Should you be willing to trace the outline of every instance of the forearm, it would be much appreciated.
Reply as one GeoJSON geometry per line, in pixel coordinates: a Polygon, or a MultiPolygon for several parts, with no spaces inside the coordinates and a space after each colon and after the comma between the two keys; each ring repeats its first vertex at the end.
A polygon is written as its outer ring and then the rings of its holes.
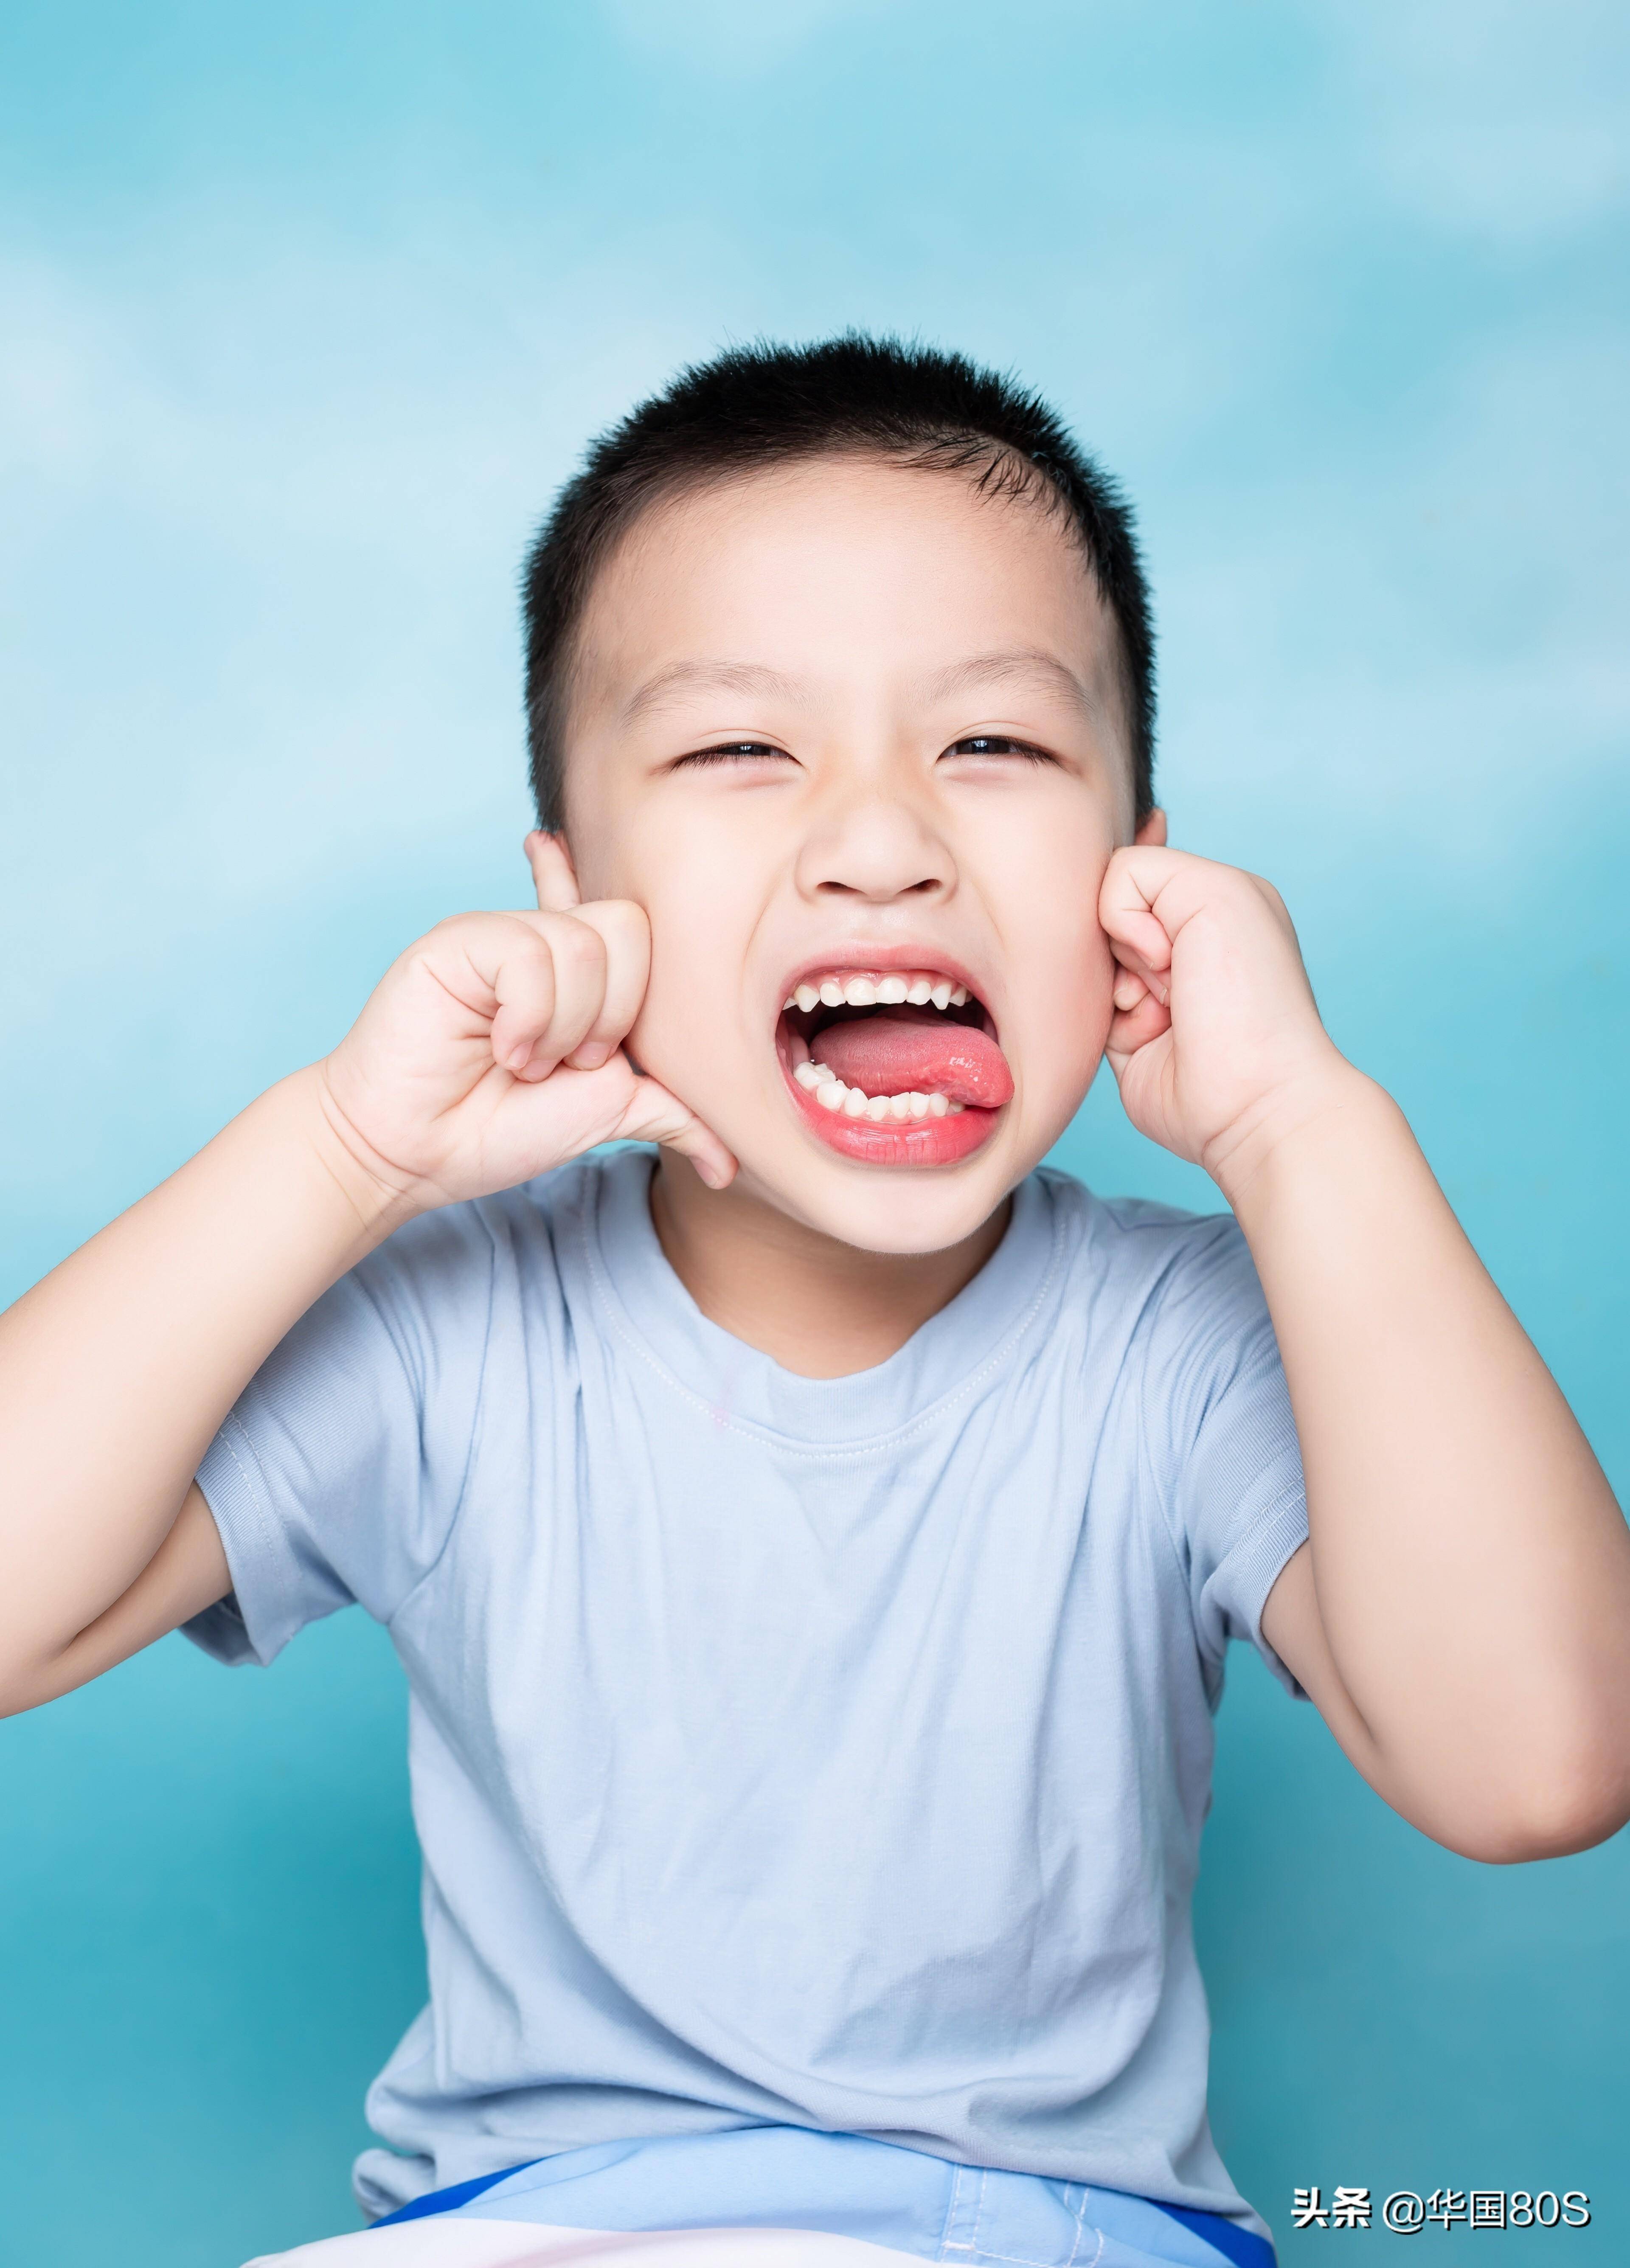
{"type": "Polygon", "coordinates": [[[1471,1248],[1396,1106],[1367,1079],[1345,1071],[1291,1133],[1243,1148],[1221,1177],[1253,1250],[1281,1348],[1306,1470],[1317,1619],[1355,1721],[1337,1728],[1384,1793],[1417,1822],[1458,1847],[1495,1856],[1597,1839],[1630,1810],[1630,1536],[1599,1468],[1560,1391],[1471,1248]]]}
{"type": "Polygon", "coordinates": [[[173,1176],[79,1249],[0,1319],[0,1706],[129,1591],[166,1543],[208,1444],[250,1375],[312,1302],[402,1218],[402,1203],[353,1160],[324,1108],[321,1070],[300,1072],[264,1094],[173,1176]]]}

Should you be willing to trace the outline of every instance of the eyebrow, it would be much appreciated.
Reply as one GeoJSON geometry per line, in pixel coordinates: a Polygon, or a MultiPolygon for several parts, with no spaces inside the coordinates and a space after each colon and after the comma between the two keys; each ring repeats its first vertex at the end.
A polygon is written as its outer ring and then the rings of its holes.
{"type": "Polygon", "coordinates": [[[988,685],[1029,681],[1065,695],[1072,704],[1095,721],[1102,716],[1103,703],[1098,692],[1054,656],[1037,649],[1005,647],[948,666],[928,680],[927,688],[933,697],[948,698],[988,685]]]}
{"type": "Polygon", "coordinates": [[[721,659],[679,660],[656,672],[634,691],[624,705],[622,718],[625,725],[660,710],[692,692],[725,692],[770,696],[800,704],[804,697],[795,681],[763,665],[721,659]]]}
{"type": "MultiPolygon", "coordinates": [[[[807,696],[798,681],[764,665],[719,659],[680,659],[657,671],[631,694],[622,710],[624,725],[658,712],[690,694],[723,692],[776,698],[803,706],[807,696]]],[[[1038,649],[1017,647],[995,650],[948,665],[928,678],[926,688],[931,698],[947,699],[990,685],[1028,681],[1064,695],[1071,704],[1095,722],[1102,718],[1103,703],[1099,693],[1056,657],[1038,649]]]]}

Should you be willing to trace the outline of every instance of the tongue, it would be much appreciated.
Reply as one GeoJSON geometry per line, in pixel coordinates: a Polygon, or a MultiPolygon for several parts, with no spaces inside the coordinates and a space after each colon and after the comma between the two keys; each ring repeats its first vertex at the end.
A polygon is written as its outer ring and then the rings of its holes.
{"type": "Polygon", "coordinates": [[[942,1094],[950,1101],[993,1109],[1005,1103],[1014,1092],[1011,1072],[995,1041],[982,1029],[949,1021],[937,1010],[907,1006],[878,1016],[844,1020],[823,1028],[811,1044],[812,1058],[828,1065],[842,1080],[872,1096],[912,1092],[942,1094]]]}

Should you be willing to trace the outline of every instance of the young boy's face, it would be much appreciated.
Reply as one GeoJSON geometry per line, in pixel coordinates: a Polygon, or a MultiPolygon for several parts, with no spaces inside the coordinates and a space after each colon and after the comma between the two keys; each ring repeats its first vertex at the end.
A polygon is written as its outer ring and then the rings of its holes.
{"type": "Polygon", "coordinates": [[[653,946],[649,991],[629,1043],[638,1062],[709,1123],[740,1160],[741,1185],[823,1233],[874,1252],[935,1251],[971,1234],[1061,1133],[1089,1086],[1109,1029],[1113,967],[1095,910],[1107,859],[1133,832],[1128,741],[1112,628],[1064,524],[1034,501],[981,497],[964,477],[844,457],[814,461],[686,494],[643,517],[601,573],[586,613],[566,755],[567,835],[585,898],[629,897],[647,909],[653,946]]]}

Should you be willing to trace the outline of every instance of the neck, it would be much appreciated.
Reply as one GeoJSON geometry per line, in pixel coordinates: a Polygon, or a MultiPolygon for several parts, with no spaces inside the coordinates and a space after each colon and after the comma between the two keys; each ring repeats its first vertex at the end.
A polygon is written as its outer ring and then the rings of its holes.
{"type": "Polygon", "coordinates": [[[703,1314],[716,1324],[798,1375],[821,1379],[851,1374],[881,1364],[960,1292],[992,1254],[1007,1225],[1012,1200],[1006,1200],[972,1236],[942,1251],[919,1255],[878,1254],[857,1249],[801,1224],[735,1183],[723,1192],[707,1189],[686,1163],[664,1152],[652,1182],[651,1215],[665,1256],[703,1314]]]}

